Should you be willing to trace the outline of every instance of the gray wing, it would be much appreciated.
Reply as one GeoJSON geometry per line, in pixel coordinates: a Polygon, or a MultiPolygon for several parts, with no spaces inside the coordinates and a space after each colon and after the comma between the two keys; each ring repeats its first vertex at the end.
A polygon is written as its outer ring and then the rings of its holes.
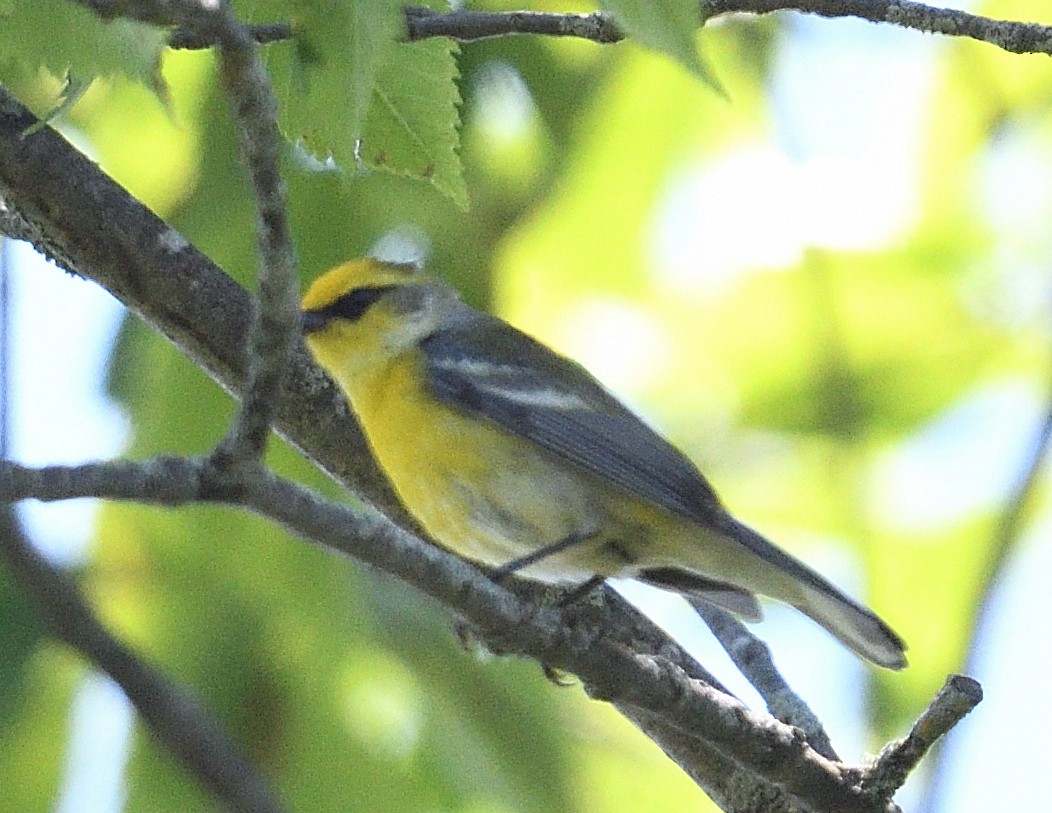
{"type": "Polygon", "coordinates": [[[565,461],[603,479],[637,497],[703,525],[712,525],[724,512],[714,491],[691,462],[612,396],[580,366],[493,317],[465,308],[463,316],[454,324],[429,336],[422,344],[427,359],[426,378],[431,391],[441,401],[484,418],[535,443],[565,461]]]}

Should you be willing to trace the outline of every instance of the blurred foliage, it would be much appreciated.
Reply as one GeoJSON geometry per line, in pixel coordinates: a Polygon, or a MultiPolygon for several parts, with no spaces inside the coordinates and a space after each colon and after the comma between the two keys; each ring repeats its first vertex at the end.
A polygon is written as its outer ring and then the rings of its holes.
{"type": "MultiPolygon", "coordinates": [[[[0,730],[4,730],[24,698],[26,670],[35,650],[43,643],[44,630],[35,608],[6,570],[0,570],[0,652],[4,653],[0,661],[0,730]]],[[[18,520],[14,510],[6,505],[0,518],[0,533],[7,535],[18,520]]],[[[0,778],[3,770],[3,761],[0,757],[0,778]]],[[[3,748],[0,744],[0,754],[3,748]]]]}
{"type": "Polygon", "coordinates": [[[104,21],[85,7],[63,0],[0,0],[0,20],[3,24],[3,35],[0,39],[0,69],[7,83],[15,79],[28,80],[42,68],[55,76],[73,75],[84,82],[99,76],[123,76],[144,81],[160,92],[162,85],[158,73],[166,35],[157,28],[131,20],[104,21]]]}
{"type": "MultiPolygon", "coordinates": [[[[927,94],[900,223],[868,241],[799,237],[811,209],[853,226],[867,226],[884,174],[898,176],[898,151],[876,152],[877,169],[829,203],[797,183],[806,175],[769,158],[782,144],[780,121],[801,114],[773,91],[787,32],[777,20],[736,19],[708,27],[698,39],[729,103],[672,60],[630,43],[609,47],[520,36],[466,44],[453,65],[450,45],[431,42],[440,74],[405,73],[428,91],[408,104],[427,122],[398,134],[369,123],[390,52],[420,48],[390,43],[387,56],[318,22],[353,16],[347,3],[251,3],[235,4],[255,19],[278,19],[285,10],[308,29],[301,41],[266,48],[282,100],[291,216],[305,283],[335,263],[383,245],[408,246],[477,305],[491,307],[591,367],[698,461],[738,514],[818,565],[833,547],[854,565],[859,593],[910,641],[913,668],[899,675],[869,673],[866,744],[897,735],[964,655],[990,537],[1008,484],[984,481],[988,495],[940,515],[935,507],[986,474],[981,457],[953,458],[955,437],[982,429],[949,421],[982,394],[1022,388],[1038,427],[1047,371],[1048,191],[1026,204],[1013,185],[1050,177],[1048,100],[1052,76],[1031,60],[976,43],[923,41],[938,60],[927,94]],[[914,449],[943,454],[935,474],[911,484],[914,449]],[[423,151],[409,155],[395,145],[420,137],[423,151]],[[374,143],[356,161],[354,134],[374,143]],[[401,158],[385,172],[376,150],[401,158]]],[[[293,810],[615,811],[700,808],[691,782],[611,710],[546,683],[533,664],[476,658],[458,647],[445,614],[403,586],[289,538],[256,518],[212,507],[173,511],[114,504],[103,509],[85,585],[107,621],[151,660],[194,688],[273,779],[293,810]]],[[[88,50],[49,51],[53,30],[14,16],[26,33],[17,48],[0,33],[1,78],[40,111],[52,108],[67,70],[133,78],[97,80],[61,125],[113,175],[246,286],[255,266],[254,210],[211,53],[165,53],[162,105],[153,66],[156,31],[126,51],[127,28],[83,22],[88,50]]],[[[57,794],[71,693],[81,667],[23,627],[24,609],[0,581],[0,677],[0,786],[9,809],[46,810],[57,794]]],[[[126,323],[113,358],[110,389],[134,420],[131,455],[202,452],[220,437],[233,403],[173,349],[135,322],[126,323]]],[[[127,811],[214,810],[214,803],[142,732],[127,770],[127,811]]],[[[284,474],[338,494],[291,451],[275,447],[272,462],[284,474]]],[[[0,16],[43,14],[37,0],[0,0],[0,16]]],[[[1026,19],[1027,8],[1005,3],[999,15],[1026,19]]],[[[772,641],[779,659],[792,659],[792,641],[772,641]]]]}

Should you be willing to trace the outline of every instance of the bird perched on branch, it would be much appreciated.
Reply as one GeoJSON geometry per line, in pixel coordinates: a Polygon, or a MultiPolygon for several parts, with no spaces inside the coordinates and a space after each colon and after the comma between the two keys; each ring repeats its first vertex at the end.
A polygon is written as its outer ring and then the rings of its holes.
{"type": "Polygon", "coordinates": [[[861,657],[895,670],[906,665],[903,641],[875,614],[841,592],[823,577],[732,517],[692,463],[609,393],[586,370],[503,321],[463,304],[454,290],[412,266],[367,259],[352,260],[328,272],[312,284],[302,303],[303,331],[312,354],[345,392],[378,462],[407,508],[436,541],[467,559],[544,582],[578,584],[609,577],[629,577],[724,607],[751,621],[760,617],[756,593],[797,607],[861,657]]]}

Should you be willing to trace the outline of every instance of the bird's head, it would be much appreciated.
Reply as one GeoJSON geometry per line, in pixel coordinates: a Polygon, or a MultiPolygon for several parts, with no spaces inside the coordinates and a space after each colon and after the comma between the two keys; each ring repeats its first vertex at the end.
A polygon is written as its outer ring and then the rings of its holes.
{"type": "Polygon", "coordinates": [[[382,365],[413,347],[440,326],[458,301],[455,291],[424,273],[417,265],[393,263],[370,258],[349,261],[327,272],[312,283],[302,301],[302,330],[309,348],[321,366],[338,379],[343,379],[371,366],[382,365]]]}

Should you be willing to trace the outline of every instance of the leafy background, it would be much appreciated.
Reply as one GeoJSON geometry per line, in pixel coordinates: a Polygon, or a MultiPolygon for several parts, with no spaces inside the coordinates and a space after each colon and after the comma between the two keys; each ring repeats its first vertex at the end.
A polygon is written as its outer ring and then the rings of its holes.
{"type": "MultiPolygon", "coordinates": [[[[696,459],[737,513],[860,594],[909,640],[912,668],[896,676],[861,668],[809,626],[774,607],[760,630],[851,757],[901,733],[949,671],[961,669],[977,634],[975,669],[991,694],[950,754],[968,766],[970,734],[1016,745],[1004,696],[1034,712],[1013,640],[1022,639],[1034,665],[1048,655],[1048,641],[1007,635],[1034,564],[1047,554],[1048,499],[1042,479],[983,628],[975,629],[1002,513],[1023,470],[1047,401],[1050,181],[1047,60],[845,21],[733,18],[685,39],[684,4],[610,3],[646,47],[515,37],[468,44],[387,42],[400,23],[396,3],[243,1],[234,5],[250,20],[292,19],[302,39],[266,47],[290,142],[284,161],[304,283],[342,259],[375,250],[426,253],[430,269],[488,307],[585,362],[696,459]]],[[[693,785],[610,709],[547,683],[533,665],[464,653],[443,613],[398,583],[294,542],[260,521],[213,507],[173,512],[108,504],[98,509],[88,551],[72,565],[105,620],[154,662],[193,687],[266,770],[294,810],[602,811],[704,808],[693,785]]],[[[0,1],[0,78],[41,113],[55,107],[68,76],[92,86],[55,125],[236,278],[250,285],[254,266],[253,208],[209,52],[163,52],[163,33],[131,22],[104,23],[63,0],[0,1]]],[[[82,809],[64,795],[76,726],[121,728],[76,711],[89,671],[75,656],[43,638],[17,589],[0,573],[0,802],[9,810],[82,809]]],[[[173,349],[134,321],[124,322],[110,358],[107,389],[129,420],[128,455],[202,452],[219,436],[233,404],[173,349]]],[[[204,792],[136,726],[122,777],[127,811],[214,810],[204,792]]],[[[721,666],[685,612],[660,601],[653,609],[721,666]]],[[[272,451],[280,470],[335,494],[334,488],[286,448],[272,451]]],[[[1042,5],[1007,1],[982,10],[1014,19],[1040,18],[1042,5]]],[[[15,340],[30,348],[50,331],[54,313],[37,316],[15,340]]],[[[919,798],[927,778],[920,775],[908,787],[919,798]]]]}

